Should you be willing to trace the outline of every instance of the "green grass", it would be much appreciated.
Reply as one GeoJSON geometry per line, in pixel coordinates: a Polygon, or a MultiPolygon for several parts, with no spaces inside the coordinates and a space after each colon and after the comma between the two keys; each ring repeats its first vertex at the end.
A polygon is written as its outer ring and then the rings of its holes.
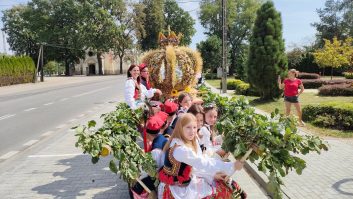
{"type": "MultiPolygon", "coordinates": [[[[220,89],[220,87],[221,79],[215,79],[211,80],[206,80],[207,84],[208,83],[215,88],[220,89]]],[[[228,76],[227,78],[227,82],[231,81],[229,80],[234,80],[234,76],[228,76]]]]}
{"type": "Polygon", "coordinates": [[[214,87],[218,89],[220,89],[220,84],[221,80],[219,79],[215,79],[213,80],[206,80],[207,83],[214,87]]]}
{"type": "MultiPolygon", "coordinates": [[[[301,104],[301,108],[307,105],[315,105],[323,103],[333,102],[337,103],[342,102],[348,102],[353,103],[353,97],[348,97],[338,96],[334,97],[320,96],[314,93],[310,92],[305,92],[299,96],[299,100],[301,104]]],[[[303,129],[304,131],[307,130],[315,134],[325,136],[329,136],[347,138],[347,137],[352,138],[353,136],[353,131],[345,131],[325,128],[321,128],[310,124],[307,124],[303,129]]],[[[250,104],[256,107],[269,113],[274,111],[277,107],[281,113],[285,114],[285,108],[284,103],[282,98],[276,101],[264,102],[259,101],[257,97],[256,99],[250,99],[250,104]]],[[[295,106],[291,106],[291,114],[296,114],[295,106]]]]}
{"type": "MultiPolygon", "coordinates": [[[[315,105],[323,103],[333,102],[337,103],[342,102],[348,102],[353,103],[353,97],[335,96],[337,97],[324,96],[320,96],[313,92],[306,91],[300,95],[299,100],[302,107],[309,105],[315,105]]],[[[273,112],[276,108],[279,109],[280,113],[284,113],[285,108],[283,98],[276,101],[260,101],[258,97],[250,96],[245,96],[249,101],[251,105],[264,111],[269,113],[273,112]]],[[[317,135],[326,136],[338,137],[345,138],[353,138],[353,131],[344,131],[325,128],[321,128],[310,124],[308,124],[304,127],[300,127],[305,131],[309,131],[317,135]]],[[[206,80],[210,85],[219,88],[220,80],[206,80]]],[[[296,114],[295,106],[292,106],[291,111],[292,114],[296,114]]],[[[238,95],[233,94],[237,97],[238,95]]],[[[313,88],[309,90],[314,90],[313,88]]]]}

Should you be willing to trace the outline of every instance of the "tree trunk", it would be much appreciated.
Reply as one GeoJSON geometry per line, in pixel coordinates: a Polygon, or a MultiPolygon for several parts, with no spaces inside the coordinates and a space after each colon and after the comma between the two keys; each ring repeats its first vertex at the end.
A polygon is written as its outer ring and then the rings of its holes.
{"type": "Polygon", "coordinates": [[[97,52],[97,56],[99,71],[99,75],[103,75],[102,65],[102,61],[101,57],[102,53],[101,52],[97,52]]]}
{"type": "Polygon", "coordinates": [[[70,76],[70,70],[69,63],[67,59],[65,59],[65,76],[70,76]]]}
{"type": "Polygon", "coordinates": [[[124,55],[120,56],[119,54],[120,62],[120,74],[123,74],[123,59],[124,55]]]}
{"type": "Polygon", "coordinates": [[[333,67],[331,67],[331,81],[333,77],[333,67]]]}

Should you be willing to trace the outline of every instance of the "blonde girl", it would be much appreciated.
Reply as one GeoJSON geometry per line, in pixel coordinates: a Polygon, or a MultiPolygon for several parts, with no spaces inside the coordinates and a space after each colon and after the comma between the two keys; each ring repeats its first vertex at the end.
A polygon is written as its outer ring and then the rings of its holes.
{"type": "Polygon", "coordinates": [[[185,113],[178,120],[172,135],[164,148],[165,156],[164,166],[162,168],[159,172],[160,185],[158,190],[159,198],[168,199],[184,199],[209,198],[213,197],[220,198],[232,198],[232,194],[236,192],[242,196],[242,198],[246,198],[246,195],[235,182],[231,182],[232,189],[227,187],[222,181],[226,176],[233,174],[234,171],[242,169],[243,163],[237,160],[235,163],[221,161],[213,158],[203,156],[196,137],[197,129],[197,122],[195,116],[189,113],[185,113]]]}

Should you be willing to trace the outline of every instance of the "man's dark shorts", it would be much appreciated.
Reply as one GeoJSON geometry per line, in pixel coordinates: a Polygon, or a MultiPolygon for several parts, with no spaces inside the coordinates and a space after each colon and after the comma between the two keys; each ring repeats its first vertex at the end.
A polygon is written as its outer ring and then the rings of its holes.
{"type": "Polygon", "coordinates": [[[292,103],[299,103],[298,98],[298,96],[284,96],[284,101],[286,101],[292,103]]]}

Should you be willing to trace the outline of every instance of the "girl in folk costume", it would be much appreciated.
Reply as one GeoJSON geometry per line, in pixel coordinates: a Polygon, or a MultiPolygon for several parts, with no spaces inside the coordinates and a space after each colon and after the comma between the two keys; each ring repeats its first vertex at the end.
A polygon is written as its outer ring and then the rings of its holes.
{"type": "Polygon", "coordinates": [[[221,135],[216,136],[216,132],[215,125],[217,121],[218,114],[218,110],[216,106],[214,104],[210,104],[210,105],[204,107],[204,118],[205,122],[204,126],[200,129],[200,144],[205,147],[206,154],[213,156],[215,155],[217,158],[217,155],[221,157],[225,156],[227,154],[221,148],[222,143],[222,139],[221,135]]]}
{"type": "MultiPolygon", "coordinates": [[[[198,140],[200,143],[200,140],[202,137],[200,130],[204,124],[204,114],[203,107],[201,105],[197,104],[193,104],[188,110],[188,113],[191,113],[196,117],[197,121],[197,134],[198,140]]],[[[206,148],[202,145],[200,145],[200,146],[203,152],[205,149],[206,148]]]]}
{"type": "Polygon", "coordinates": [[[186,113],[189,108],[190,108],[193,103],[192,98],[190,94],[185,92],[186,93],[181,93],[178,97],[178,98],[177,102],[178,100],[179,109],[177,113],[178,117],[181,114],[186,113]]]}
{"type": "Polygon", "coordinates": [[[146,88],[147,90],[151,89],[151,85],[149,79],[149,71],[147,65],[148,64],[142,63],[139,66],[140,71],[141,75],[140,77],[141,79],[141,84],[143,84],[146,88]]]}
{"type": "Polygon", "coordinates": [[[140,83],[140,76],[139,78],[140,72],[139,67],[135,65],[131,65],[128,70],[127,75],[128,78],[125,84],[125,94],[124,92],[125,97],[125,101],[129,106],[132,109],[136,109],[140,107],[144,104],[143,102],[147,96],[147,98],[149,98],[154,97],[152,96],[156,93],[160,95],[163,93],[158,89],[153,89],[147,90],[145,86],[140,83]]]}
{"type": "Polygon", "coordinates": [[[229,199],[234,197],[236,195],[246,199],[246,195],[234,181],[231,182],[229,187],[222,181],[227,176],[233,175],[234,171],[242,169],[243,163],[239,161],[233,163],[229,162],[225,162],[212,158],[203,155],[196,138],[197,128],[196,117],[189,113],[185,113],[179,118],[175,128],[171,137],[163,149],[165,152],[165,158],[164,165],[159,172],[159,176],[160,184],[158,188],[158,195],[160,199],[186,199],[219,198],[229,199]]]}

